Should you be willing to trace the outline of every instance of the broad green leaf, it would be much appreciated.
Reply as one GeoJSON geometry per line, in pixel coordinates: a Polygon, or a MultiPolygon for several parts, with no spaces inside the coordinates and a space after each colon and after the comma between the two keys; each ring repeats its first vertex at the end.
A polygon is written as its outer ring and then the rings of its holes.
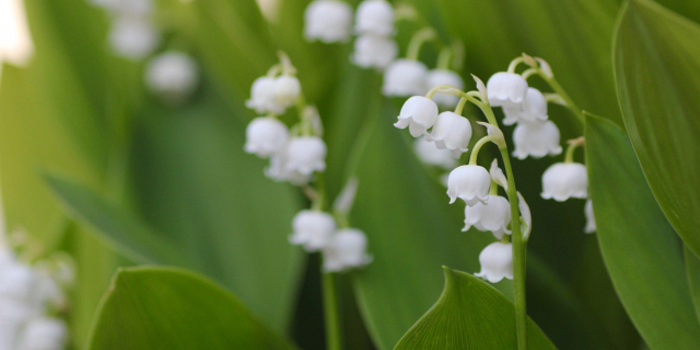
{"type": "Polygon", "coordinates": [[[682,247],[673,229],[657,205],[644,177],[628,138],[620,128],[610,122],[594,116],[588,116],[586,128],[586,153],[591,195],[593,203],[600,247],[610,276],[621,300],[635,325],[648,345],[653,349],[695,349],[700,347],[700,327],[696,318],[688,287],[682,253],[682,247]]]}
{"type": "Polygon", "coordinates": [[[223,288],[200,276],[184,270],[168,268],[145,268],[120,269],[104,297],[93,325],[89,349],[98,350],[133,350],[150,349],[154,350],[225,349],[260,349],[279,350],[296,348],[273,332],[248,311],[242,303],[223,288]]]}
{"type": "Polygon", "coordinates": [[[700,46],[697,41],[700,36],[700,26],[671,12],[652,2],[644,0],[634,0],[622,11],[615,39],[614,63],[616,80],[621,107],[631,141],[652,192],[669,221],[688,246],[696,255],[700,254],[700,154],[700,124],[697,119],[700,114],[700,75],[700,46]]]}
{"type": "MultiPolygon", "coordinates": [[[[515,308],[511,301],[487,283],[469,274],[443,267],[445,275],[445,286],[442,294],[435,305],[414,325],[395,347],[396,350],[430,349],[441,350],[474,349],[508,350],[517,348],[515,317],[515,308]]],[[[529,319],[527,327],[528,350],[557,349],[536,324],[529,319]]]]}
{"type": "Polygon", "coordinates": [[[691,294],[695,307],[696,314],[700,321],[700,259],[686,246],[684,249],[684,253],[686,268],[687,276],[690,288],[691,294]]]}

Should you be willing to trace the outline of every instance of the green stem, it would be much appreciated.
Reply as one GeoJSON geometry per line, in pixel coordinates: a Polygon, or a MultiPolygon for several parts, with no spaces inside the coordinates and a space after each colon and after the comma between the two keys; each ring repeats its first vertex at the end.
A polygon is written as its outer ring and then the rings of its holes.
{"type": "Polygon", "coordinates": [[[436,36],[435,30],[429,27],[427,27],[422,29],[415,33],[410,42],[408,47],[407,54],[407,59],[417,61],[418,59],[421,47],[426,41],[434,39],[436,36]]]}
{"type": "Polygon", "coordinates": [[[487,143],[493,140],[494,139],[490,136],[485,136],[478,140],[476,144],[474,146],[470,155],[469,164],[470,165],[475,165],[477,160],[478,154],[479,153],[481,148],[487,143]]]}
{"type": "Polygon", "coordinates": [[[453,56],[453,51],[451,47],[445,47],[440,51],[437,62],[437,69],[445,70],[449,70],[451,60],[454,55],[453,56]]]}
{"type": "Polygon", "coordinates": [[[329,273],[322,271],[322,283],[325,321],[327,350],[342,350],[342,338],[338,308],[338,304],[336,298],[337,293],[336,292],[335,275],[333,273],[329,273]]]}
{"type": "Polygon", "coordinates": [[[547,77],[541,69],[535,68],[537,72],[548,84],[566,103],[566,105],[575,115],[578,119],[581,124],[585,124],[585,117],[582,111],[574,101],[567,93],[554,77],[547,77]]]}

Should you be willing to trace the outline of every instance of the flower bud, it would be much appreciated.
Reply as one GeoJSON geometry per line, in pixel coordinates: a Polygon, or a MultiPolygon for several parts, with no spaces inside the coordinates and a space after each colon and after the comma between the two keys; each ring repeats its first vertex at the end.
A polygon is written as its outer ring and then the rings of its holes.
{"type": "Polygon", "coordinates": [[[586,226],[584,230],[585,233],[593,233],[597,231],[596,223],[595,221],[593,209],[592,202],[589,198],[585,205],[584,212],[586,219],[586,226]]]}
{"type": "Polygon", "coordinates": [[[577,163],[555,163],[546,170],[543,175],[542,180],[543,191],[541,195],[544,199],[553,199],[562,202],[572,197],[575,198],[585,199],[588,194],[588,184],[586,168],[583,164],[577,163]]]}
{"type": "MultiPolygon", "coordinates": [[[[427,79],[427,88],[428,90],[441,85],[447,85],[452,86],[460,90],[464,90],[464,82],[460,75],[454,71],[441,69],[435,69],[428,72],[427,79]]],[[[437,92],[432,98],[437,104],[445,108],[449,108],[451,109],[456,107],[459,101],[460,97],[456,95],[450,95],[437,92]]]]}
{"type": "Polygon", "coordinates": [[[326,272],[338,272],[347,270],[353,268],[363,267],[372,261],[372,256],[366,253],[367,247],[367,238],[363,231],[356,229],[342,229],[333,235],[327,246],[323,250],[323,267],[326,272]]]}
{"type": "Polygon", "coordinates": [[[303,246],[307,252],[313,252],[318,251],[327,245],[330,239],[336,230],[336,223],[332,216],[326,212],[310,210],[302,210],[294,217],[292,225],[294,233],[289,238],[290,243],[303,246]]]}
{"type": "Polygon", "coordinates": [[[496,195],[489,195],[488,200],[484,203],[477,203],[472,206],[465,207],[465,226],[462,230],[463,232],[468,230],[473,226],[480,231],[491,231],[497,239],[501,239],[505,233],[510,234],[510,230],[507,228],[511,221],[511,213],[509,201],[504,197],[496,195]]]}
{"type": "Polygon", "coordinates": [[[264,76],[255,80],[251,88],[251,98],[246,101],[246,106],[251,109],[255,110],[259,114],[264,114],[268,113],[277,114],[281,114],[284,112],[284,108],[277,102],[275,97],[276,79],[271,77],[264,76]]]}
{"type": "Polygon", "coordinates": [[[396,43],[393,39],[373,34],[363,34],[355,40],[354,47],[354,51],[351,57],[352,63],[363,68],[374,68],[380,70],[386,69],[396,57],[398,53],[398,47],[396,43]]]}
{"type": "Polygon", "coordinates": [[[551,121],[548,120],[543,122],[523,122],[518,124],[513,133],[513,140],[515,145],[515,149],[513,155],[519,159],[524,159],[530,156],[534,158],[541,158],[547,155],[553,156],[562,153],[562,148],[560,145],[560,133],[556,125],[551,121]]]}
{"type": "Polygon", "coordinates": [[[386,37],[394,34],[394,10],[389,2],[382,0],[366,0],[361,2],[357,9],[356,16],[355,32],[359,34],[367,34],[369,33],[386,37]]]}
{"type": "Polygon", "coordinates": [[[413,96],[406,101],[402,107],[397,122],[393,125],[400,129],[404,129],[408,126],[410,134],[414,137],[418,137],[427,133],[427,129],[431,127],[437,122],[438,116],[438,105],[432,100],[422,96],[413,96]]]}
{"type": "Polygon", "coordinates": [[[288,130],[285,124],[273,117],[258,117],[249,123],[246,129],[246,143],[243,149],[248,153],[255,154],[259,157],[263,158],[268,157],[283,150],[288,140],[288,130]]]}
{"type": "Polygon", "coordinates": [[[287,75],[281,75],[274,80],[274,100],[277,105],[284,109],[294,104],[298,99],[301,92],[301,86],[299,80],[295,76],[287,75]]]}
{"type": "Polygon", "coordinates": [[[124,18],[120,18],[113,22],[109,37],[110,46],[116,55],[132,60],[136,61],[144,58],[154,50],[160,41],[160,35],[154,26],[146,20],[140,19],[124,18]]]}
{"type": "Polygon", "coordinates": [[[424,136],[419,138],[414,141],[414,149],[419,159],[425,164],[439,167],[450,170],[455,168],[457,164],[457,160],[452,155],[450,150],[438,148],[434,142],[428,141],[424,136]]]}
{"type": "Polygon", "coordinates": [[[384,80],[382,89],[382,93],[386,96],[401,96],[422,95],[427,92],[427,67],[422,63],[417,61],[405,59],[399,59],[390,64],[384,74],[384,80]]]}
{"type": "Polygon", "coordinates": [[[503,108],[506,118],[502,121],[506,125],[511,125],[520,121],[529,122],[534,122],[543,121],[548,119],[548,114],[547,101],[545,97],[539,90],[531,87],[527,89],[527,93],[522,104],[518,106],[504,106],[503,108]]]}
{"type": "Polygon", "coordinates": [[[449,174],[448,181],[448,188],[447,193],[450,199],[450,204],[454,203],[457,198],[464,200],[468,206],[473,206],[480,202],[487,203],[491,179],[489,172],[483,167],[476,165],[463,165],[456,168],[449,174]]]}
{"type": "Polygon", "coordinates": [[[325,161],[327,150],[326,146],[323,140],[317,137],[310,136],[294,137],[289,142],[286,149],[287,160],[286,165],[287,171],[295,171],[303,175],[310,175],[315,171],[324,171],[326,166],[325,161]]]}
{"type": "Polygon", "coordinates": [[[26,325],[18,341],[17,350],[59,350],[63,349],[67,336],[67,328],[64,322],[60,320],[43,317],[39,317],[32,320],[26,325]]]}
{"type": "Polygon", "coordinates": [[[515,73],[499,72],[491,76],[487,83],[488,100],[492,106],[517,107],[524,101],[527,93],[528,85],[526,80],[521,76],[515,73]]]}
{"type": "Polygon", "coordinates": [[[481,266],[481,272],[474,274],[476,276],[485,279],[492,283],[496,283],[505,278],[513,280],[513,262],[512,243],[493,242],[480,252],[479,259],[481,266]]]}
{"type": "Polygon", "coordinates": [[[444,112],[439,114],[438,118],[431,132],[427,137],[429,140],[433,140],[438,148],[450,150],[455,158],[459,158],[464,152],[467,152],[469,143],[472,135],[472,130],[471,125],[468,119],[453,112],[444,112]]]}
{"type": "Polygon", "coordinates": [[[191,94],[196,88],[199,82],[199,74],[197,65],[191,57],[183,53],[174,51],[170,51],[162,54],[151,60],[146,68],[145,81],[147,88],[154,94],[161,96],[167,100],[173,102],[180,102],[191,94]]]}
{"type": "Polygon", "coordinates": [[[311,41],[318,40],[325,43],[345,42],[349,39],[352,22],[353,12],[352,8],[347,2],[336,0],[315,0],[308,5],[305,11],[305,26],[304,33],[306,40],[311,41]]]}

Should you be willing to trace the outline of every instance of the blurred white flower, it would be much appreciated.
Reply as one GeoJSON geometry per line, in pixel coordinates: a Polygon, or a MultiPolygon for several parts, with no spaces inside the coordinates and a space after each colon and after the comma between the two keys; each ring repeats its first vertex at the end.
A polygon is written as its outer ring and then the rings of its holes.
{"type": "Polygon", "coordinates": [[[359,34],[374,34],[384,36],[390,36],[394,34],[394,10],[389,2],[382,0],[366,0],[361,2],[357,9],[356,16],[355,32],[359,34]]]}
{"type": "Polygon", "coordinates": [[[153,0],[90,0],[96,5],[100,6],[109,11],[112,16],[120,17],[136,18],[134,19],[144,18],[152,14],[154,7],[153,0]]]}
{"type": "Polygon", "coordinates": [[[259,114],[264,114],[269,113],[276,114],[280,114],[284,113],[284,108],[276,101],[275,96],[276,79],[272,77],[263,76],[256,79],[253,83],[251,89],[251,98],[245,102],[247,107],[254,110],[259,114]]]}
{"type": "Polygon", "coordinates": [[[60,320],[43,317],[39,317],[28,322],[18,340],[17,350],[59,350],[63,349],[67,336],[68,331],[64,322],[60,320]]]}
{"type": "Polygon", "coordinates": [[[109,36],[110,45],[114,53],[117,55],[134,61],[141,60],[154,51],[160,40],[160,35],[158,31],[150,22],[140,19],[125,18],[119,18],[113,22],[109,36]]]}
{"type": "Polygon", "coordinates": [[[586,219],[586,226],[584,230],[585,233],[593,233],[597,231],[597,229],[593,210],[592,201],[588,198],[585,205],[584,212],[586,219]]]}
{"type": "Polygon", "coordinates": [[[259,157],[264,158],[280,152],[284,149],[288,139],[288,130],[285,124],[273,117],[258,117],[249,123],[246,129],[246,142],[243,149],[248,153],[255,154],[259,157]]]}
{"type": "Polygon", "coordinates": [[[555,163],[546,170],[543,175],[542,180],[543,191],[541,195],[544,199],[553,199],[557,201],[564,201],[570,198],[576,198],[585,199],[588,195],[588,184],[586,168],[583,164],[577,163],[555,163]]]}
{"type": "Polygon", "coordinates": [[[413,96],[406,101],[401,108],[398,120],[394,125],[396,127],[400,129],[404,129],[408,127],[410,134],[414,137],[418,137],[427,133],[427,129],[431,127],[437,122],[438,116],[438,105],[432,100],[422,96],[413,96]]]}
{"type": "Polygon", "coordinates": [[[332,236],[336,230],[336,224],[334,218],[329,214],[325,212],[312,210],[302,210],[294,217],[292,225],[293,227],[293,233],[289,238],[290,243],[303,246],[307,252],[313,252],[318,251],[327,245],[332,236]]]}
{"type": "Polygon", "coordinates": [[[484,231],[491,231],[497,239],[501,239],[505,233],[510,234],[508,227],[511,221],[511,213],[509,201],[504,197],[496,195],[489,195],[488,200],[484,203],[479,202],[472,206],[466,206],[465,211],[465,226],[461,231],[468,231],[473,225],[477,230],[484,231]]]}
{"type": "Polygon", "coordinates": [[[310,175],[315,171],[324,171],[326,167],[325,160],[327,152],[326,144],[321,138],[312,136],[293,137],[289,142],[286,148],[287,160],[286,165],[287,171],[295,171],[303,175],[310,175]]]}
{"type": "Polygon", "coordinates": [[[363,34],[356,39],[354,45],[354,51],[351,57],[352,63],[363,68],[374,68],[380,70],[386,69],[394,60],[398,53],[398,47],[395,41],[390,38],[372,34],[363,34]]]}
{"type": "Polygon", "coordinates": [[[515,147],[513,154],[517,158],[522,160],[530,156],[534,158],[540,158],[549,155],[553,156],[562,153],[562,148],[560,145],[560,133],[555,123],[548,120],[541,122],[522,122],[517,125],[513,134],[513,140],[515,147]]]}
{"type": "Polygon", "coordinates": [[[169,51],[159,55],[151,60],[146,68],[145,81],[147,88],[154,94],[162,97],[167,101],[175,103],[183,101],[193,93],[197,87],[199,82],[199,73],[197,63],[188,55],[184,53],[175,51],[169,51]]]}
{"type": "Polygon", "coordinates": [[[479,258],[482,270],[474,275],[484,279],[492,283],[496,283],[505,278],[513,280],[513,260],[512,247],[511,243],[494,242],[489,245],[480,253],[479,258]]]}
{"type": "Polygon", "coordinates": [[[311,41],[318,40],[325,43],[346,42],[350,37],[352,23],[353,13],[352,7],[346,2],[338,0],[315,0],[308,5],[305,11],[305,27],[304,32],[306,40],[311,41]]]}
{"type": "Polygon", "coordinates": [[[472,135],[472,130],[471,125],[468,119],[453,112],[441,112],[430,133],[426,135],[427,139],[435,142],[438,148],[450,150],[455,158],[459,158],[464,152],[467,152],[469,143],[472,135]]]}
{"type": "Polygon", "coordinates": [[[37,278],[35,273],[30,266],[19,262],[13,262],[7,263],[0,270],[0,298],[10,298],[18,300],[28,300],[36,285],[37,278]]]}
{"type": "Polygon", "coordinates": [[[325,272],[337,272],[344,271],[349,269],[362,267],[368,264],[373,260],[372,256],[367,253],[367,238],[364,232],[358,229],[348,228],[350,229],[342,229],[337,232],[323,249],[323,267],[325,272]]]}
{"type": "Polygon", "coordinates": [[[506,117],[502,122],[506,125],[511,125],[521,121],[528,122],[533,122],[544,121],[548,119],[548,110],[547,101],[544,95],[537,89],[529,87],[523,103],[518,106],[504,106],[503,110],[506,117]]]}
{"type": "MultiPolygon", "coordinates": [[[[427,83],[426,88],[428,90],[441,85],[447,85],[452,86],[460,90],[464,90],[464,82],[460,75],[454,71],[442,69],[435,69],[429,71],[426,79],[427,83]]],[[[431,98],[442,107],[451,109],[456,107],[460,99],[460,97],[456,95],[449,95],[438,92],[431,98]]]]}
{"type": "Polygon", "coordinates": [[[521,76],[515,73],[499,72],[491,76],[487,83],[488,100],[492,106],[501,106],[511,108],[519,107],[524,101],[527,93],[528,85],[526,80],[521,76]]]}
{"type": "Polygon", "coordinates": [[[384,73],[382,92],[385,96],[399,96],[424,95],[427,91],[427,68],[422,62],[405,59],[400,59],[391,63],[384,73]]]}
{"type": "Polygon", "coordinates": [[[450,199],[450,204],[454,203],[457,198],[464,200],[468,206],[472,206],[478,203],[486,203],[488,199],[488,195],[491,182],[491,178],[489,172],[483,167],[476,165],[463,165],[454,169],[450,174],[448,178],[448,188],[447,193],[450,199]]]}
{"type": "Polygon", "coordinates": [[[452,152],[446,149],[440,149],[434,142],[428,141],[425,137],[417,138],[414,143],[414,149],[419,159],[426,164],[440,167],[449,170],[454,169],[457,165],[457,160],[452,156],[452,152]]]}
{"type": "Polygon", "coordinates": [[[291,170],[287,167],[288,157],[286,149],[287,145],[285,145],[281,151],[273,155],[270,159],[270,165],[264,169],[264,173],[267,177],[279,182],[288,182],[294,185],[300,186],[308,183],[312,178],[312,174],[303,174],[295,170],[291,170]]]}
{"type": "Polygon", "coordinates": [[[274,101],[280,108],[285,109],[293,105],[297,100],[301,92],[301,86],[297,77],[284,74],[274,79],[274,101]]]}

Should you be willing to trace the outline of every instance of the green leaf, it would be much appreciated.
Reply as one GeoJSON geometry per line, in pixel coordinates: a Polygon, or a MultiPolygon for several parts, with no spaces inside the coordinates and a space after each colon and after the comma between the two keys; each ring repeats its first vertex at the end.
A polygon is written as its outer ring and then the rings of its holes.
{"type": "MultiPolygon", "coordinates": [[[[445,275],[445,286],[442,294],[435,305],[414,325],[395,347],[396,350],[409,349],[432,349],[439,350],[476,349],[517,349],[514,305],[503,295],[487,283],[469,274],[443,267],[445,275]]],[[[557,349],[536,324],[529,319],[527,330],[528,350],[557,349]]]]}
{"type": "Polygon", "coordinates": [[[694,312],[686,278],[681,246],[676,234],[658,207],[646,182],[631,145],[623,131],[611,122],[588,115],[586,129],[586,153],[591,195],[593,203],[600,247],[610,276],[621,300],[632,320],[646,342],[653,349],[700,349],[700,326],[694,312]]]}
{"type": "Polygon", "coordinates": [[[93,326],[89,349],[100,350],[132,350],[150,349],[154,350],[225,349],[296,349],[268,328],[250,313],[241,302],[221,287],[202,277],[183,270],[168,268],[131,268],[119,271],[104,297],[93,326]]]}
{"type": "Polygon", "coordinates": [[[700,260],[686,245],[684,249],[684,253],[686,268],[687,276],[690,287],[691,294],[695,307],[696,314],[700,320],[700,260]]]}
{"type": "Polygon", "coordinates": [[[663,212],[677,232],[696,255],[700,254],[700,169],[700,152],[700,123],[696,120],[700,114],[700,75],[696,74],[700,69],[700,46],[697,39],[700,35],[700,26],[649,1],[637,0],[630,2],[622,12],[615,39],[614,63],[619,99],[630,139],[650,187],[663,212]]]}

